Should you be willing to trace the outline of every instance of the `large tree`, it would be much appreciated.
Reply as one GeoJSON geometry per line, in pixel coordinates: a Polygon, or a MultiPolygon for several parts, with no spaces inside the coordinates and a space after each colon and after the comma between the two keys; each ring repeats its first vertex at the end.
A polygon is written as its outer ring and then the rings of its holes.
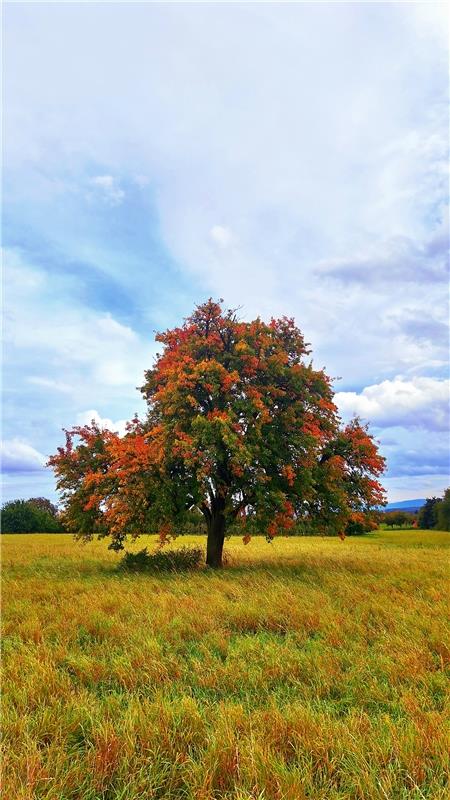
{"type": "Polygon", "coordinates": [[[447,488],[442,499],[437,502],[435,506],[435,510],[436,522],[435,527],[442,531],[450,531],[450,488],[447,488]]]}
{"type": "Polygon", "coordinates": [[[425,504],[420,509],[418,515],[418,527],[421,529],[433,529],[436,525],[437,517],[436,519],[437,506],[441,498],[433,497],[431,498],[427,498],[425,504]]]}
{"type": "Polygon", "coordinates": [[[51,460],[65,507],[65,523],[84,538],[111,536],[111,548],[121,549],[128,533],[133,537],[157,527],[163,538],[181,531],[186,515],[196,510],[203,515],[207,529],[207,565],[220,567],[227,524],[239,518],[247,541],[252,531],[264,532],[268,539],[302,521],[311,531],[344,534],[348,525],[370,523],[372,509],[384,501],[383,489],[376,478],[384,471],[384,461],[367,429],[357,419],[342,428],[334,403],[330,379],[307,360],[309,350],[292,319],[240,321],[234,311],[223,311],[220,304],[210,300],[196,309],[183,325],[156,336],[164,348],[146,374],[142,392],[149,406],[146,420],[132,419],[124,437],[99,428],[95,423],[66,432],[66,443],[51,460]]]}

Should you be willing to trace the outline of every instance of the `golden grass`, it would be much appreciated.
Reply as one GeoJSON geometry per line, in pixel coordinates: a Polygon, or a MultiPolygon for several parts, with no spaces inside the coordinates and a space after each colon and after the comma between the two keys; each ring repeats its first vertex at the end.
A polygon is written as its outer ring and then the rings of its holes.
{"type": "MultiPolygon", "coordinates": [[[[63,535],[3,535],[3,663],[4,797],[13,800],[147,800],[165,798],[172,800],[344,800],[442,800],[448,797],[445,670],[449,654],[446,630],[449,533],[381,530],[369,536],[349,539],[283,538],[271,544],[256,538],[246,547],[236,538],[226,544],[230,566],[220,573],[149,575],[116,573],[118,556],[108,551],[105,541],[82,545],[63,535]]],[[[200,537],[184,537],[173,546],[205,543],[200,537]]],[[[155,546],[150,537],[143,537],[133,547],[155,546]]]]}

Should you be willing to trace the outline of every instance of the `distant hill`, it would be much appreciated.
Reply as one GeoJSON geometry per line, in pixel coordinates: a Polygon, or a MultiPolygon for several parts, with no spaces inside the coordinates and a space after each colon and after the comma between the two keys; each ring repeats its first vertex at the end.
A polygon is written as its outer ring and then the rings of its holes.
{"type": "Polygon", "coordinates": [[[425,503],[427,501],[423,498],[415,499],[402,501],[398,501],[389,503],[384,507],[379,509],[386,512],[395,510],[399,510],[408,511],[414,513],[418,511],[425,503]]]}

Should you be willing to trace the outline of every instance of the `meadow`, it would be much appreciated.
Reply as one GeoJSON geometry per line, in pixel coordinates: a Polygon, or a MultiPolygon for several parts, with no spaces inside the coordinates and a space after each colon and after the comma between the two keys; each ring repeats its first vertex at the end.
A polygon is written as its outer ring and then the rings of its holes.
{"type": "MultiPolygon", "coordinates": [[[[400,800],[443,799],[448,797],[448,720],[446,667],[449,659],[447,617],[448,550],[450,534],[431,531],[379,531],[361,538],[278,538],[271,544],[255,537],[246,547],[239,538],[226,541],[228,565],[223,571],[155,575],[118,573],[119,556],[107,550],[107,542],[77,543],[68,535],[3,535],[3,796],[9,800],[278,800],[400,800]]],[[[182,537],[174,545],[205,545],[202,537],[182,537]]],[[[155,546],[151,537],[143,537],[132,547],[155,546]]]]}

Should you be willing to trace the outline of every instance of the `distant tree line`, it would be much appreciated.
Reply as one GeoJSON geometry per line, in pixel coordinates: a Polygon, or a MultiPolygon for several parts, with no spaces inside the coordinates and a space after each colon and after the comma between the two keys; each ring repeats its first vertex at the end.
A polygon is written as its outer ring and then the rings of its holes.
{"type": "Polygon", "coordinates": [[[380,514],[380,522],[385,524],[389,528],[408,528],[417,527],[417,515],[411,512],[399,510],[385,512],[380,514]]]}
{"type": "Polygon", "coordinates": [[[450,488],[448,488],[444,494],[443,498],[434,497],[428,498],[417,514],[399,509],[380,513],[379,522],[389,528],[418,528],[424,530],[431,530],[450,531],[450,488]]]}
{"type": "Polygon", "coordinates": [[[57,533],[64,532],[64,528],[58,508],[46,498],[42,497],[37,497],[26,500],[20,499],[7,502],[2,506],[1,515],[1,529],[3,533],[57,533]]]}
{"type": "Polygon", "coordinates": [[[443,498],[432,497],[427,499],[424,505],[420,510],[418,516],[418,527],[422,529],[434,529],[444,531],[450,531],[450,488],[446,488],[443,498]]]}
{"type": "MultiPolygon", "coordinates": [[[[39,497],[26,500],[20,499],[7,502],[1,508],[1,529],[3,533],[60,533],[65,531],[62,515],[55,504],[46,498],[39,497]]],[[[417,515],[407,511],[396,510],[379,513],[379,522],[390,528],[408,528],[433,529],[450,532],[450,487],[444,494],[443,498],[432,497],[427,499],[417,515]]],[[[183,534],[199,535],[206,534],[206,526],[200,513],[192,511],[187,516],[183,526],[183,534]]],[[[377,526],[373,523],[368,524],[365,519],[347,526],[346,535],[360,535],[368,532],[377,526]]],[[[296,522],[289,531],[289,535],[294,536],[312,535],[318,531],[312,531],[304,522],[296,522]]],[[[244,531],[242,522],[237,518],[229,527],[228,535],[242,536],[244,531]]],[[[145,533],[157,533],[157,526],[156,528],[145,533]]],[[[251,535],[259,535],[256,527],[251,535]]],[[[324,529],[323,534],[328,533],[324,529]]]]}
{"type": "MultiPolygon", "coordinates": [[[[19,499],[7,502],[1,507],[1,533],[60,533],[69,532],[65,526],[63,513],[49,500],[43,497],[26,499],[19,499]]],[[[198,512],[194,510],[187,514],[180,533],[187,535],[206,535],[207,529],[203,516],[198,512]]],[[[377,522],[369,521],[362,515],[360,520],[356,519],[347,525],[345,535],[361,535],[377,528],[377,522]]],[[[312,528],[302,521],[298,521],[287,531],[283,531],[283,535],[295,536],[322,535],[329,533],[325,528],[321,531],[312,528]]],[[[227,535],[232,536],[243,536],[249,533],[249,524],[237,518],[229,527],[227,535]]],[[[155,525],[142,532],[149,534],[157,534],[159,526],[155,525]]],[[[260,532],[255,524],[250,532],[255,536],[266,534],[260,532]]]]}

